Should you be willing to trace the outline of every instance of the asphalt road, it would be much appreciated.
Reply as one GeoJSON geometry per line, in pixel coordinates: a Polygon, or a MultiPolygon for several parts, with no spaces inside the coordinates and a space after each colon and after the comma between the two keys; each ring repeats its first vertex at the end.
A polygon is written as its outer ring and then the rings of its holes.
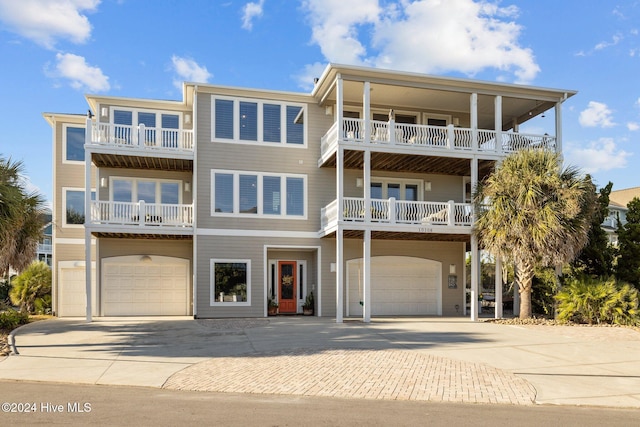
{"type": "Polygon", "coordinates": [[[286,396],[174,391],[151,388],[0,381],[0,425],[41,425],[160,426],[193,425],[250,426],[430,426],[580,426],[635,426],[640,424],[637,409],[625,409],[561,406],[530,406],[453,404],[407,401],[390,401],[286,396]]]}

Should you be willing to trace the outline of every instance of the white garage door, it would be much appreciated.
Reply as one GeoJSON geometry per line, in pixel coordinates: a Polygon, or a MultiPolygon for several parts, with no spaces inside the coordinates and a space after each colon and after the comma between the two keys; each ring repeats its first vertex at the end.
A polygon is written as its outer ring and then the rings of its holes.
{"type": "MultiPolygon", "coordinates": [[[[371,257],[371,315],[441,315],[441,262],[411,257],[392,256],[371,257]]],[[[362,316],[362,259],[347,261],[348,310],[350,316],[362,316]]]]}
{"type": "MultiPolygon", "coordinates": [[[[84,261],[68,261],[59,263],[58,275],[57,282],[58,303],[57,314],[61,317],[82,317],[86,316],[86,281],[84,261]]],[[[93,282],[95,285],[95,265],[92,270],[93,276],[93,282]]],[[[93,300],[95,301],[95,292],[93,300]]]]}
{"type": "Polygon", "coordinates": [[[102,312],[104,316],[180,315],[188,315],[189,275],[189,261],[184,259],[158,256],[126,256],[102,259],[102,312]]]}

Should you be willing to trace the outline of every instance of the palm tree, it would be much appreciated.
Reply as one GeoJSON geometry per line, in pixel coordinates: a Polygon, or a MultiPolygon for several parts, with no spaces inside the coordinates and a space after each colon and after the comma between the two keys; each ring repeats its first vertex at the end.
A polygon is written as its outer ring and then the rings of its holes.
{"type": "Polygon", "coordinates": [[[43,218],[44,202],[42,196],[36,193],[27,193],[22,175],[23,165],[21,161],[14,162],[10,159],[0,158],[0,275],[7,277],[10,267],[20,271],[27,267],[34,258],[38,242],[42,236],[44,223],[43,218]]]}
{"type": "Polygon", "coordinates": [[[515,278],[520,294],[520,318],[528,318],[532,316],[531,293],[535,266],[553,266],[573,260],[586,243],[595,204],[595,188],[588,177],[583,177],[576,168],[571,167],[561,170],[559,154],[544,150],[523,150],[508,156],[485,181],[479,184],[474,195],[477,217],[474,232],[483,248],[493,255],[515,264],[516,272],[515,278]]]}
{"type": "Polygon", "coordinates": [[[21,310],[33,313],[36,311],[44,311],[50,307],[51,299],[51,289],[52,275],[51,270],[47,264],[41,261],[32,261],[28,267],[19,275],[15,278],[9,295],[12,303],[20,306],[21,310]]]}

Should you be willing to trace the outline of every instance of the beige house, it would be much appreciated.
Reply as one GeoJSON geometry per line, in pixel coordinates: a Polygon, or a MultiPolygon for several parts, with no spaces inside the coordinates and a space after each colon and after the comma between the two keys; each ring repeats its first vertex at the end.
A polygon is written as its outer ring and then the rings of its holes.
{"type": "Polygon", "coordinates": [[[185,83],[181,102],[87,95],[91,116],[44,114],[54,130],[54,309],[58,316],[88,316],[190,315],[198,318],[266,316],[268,300],[277,301],[280,314],[300,314],[306,297],[314,292],[315,315],[342,318],[393,315],[477,316],[478,266],[473,262],[471,283],[465,283],[465,255],[469,250],[477,261],[478,244],[471,234],[474,217],[470,194],[475,184],[493,171],[494,165],[511,152],[529,148],[561,151],[561,104],[576,92],[331,64],[317,80],[311,94],[185,83]],[[553,132],[532,135],[519,132],[521,124],[546,112],[556,117],[553,132]]]}

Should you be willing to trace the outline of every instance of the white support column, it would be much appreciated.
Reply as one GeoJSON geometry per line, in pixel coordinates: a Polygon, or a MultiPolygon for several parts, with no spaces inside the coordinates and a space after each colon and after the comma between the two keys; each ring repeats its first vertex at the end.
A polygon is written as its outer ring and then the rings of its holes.
{"type": "Polygon", "coordinates": [[[503,300],[502,296],[503,292],[502,262],[500,257],[496,257],[495,262],[495,298],[494,300],[495,306],[494,310],[495,318],[499,319],[503,317],[503,300]]]}
{"type": "Polygon", "coordinates": [[[496,134],[495,138],[496,142],[496,151],[499,155],[502,151],[502,96],[498,95],[494,98],[495,124],[494,126],[496,134]]]}
{"type": "Polygon", "coordinates": [[[368,323],[371,321],[371,230],[367,228],[364,232],[363,247],[363,297],[364,301],[363,314],[363,322],[368,323]]]}
{"type": "Polygon", "coordinates": [[[365,224],[370,224],[371,220],[371,153],[368,147],[364,149],[363,156],[363,173],[364,177],[363,181],[364,203],[364,216],[365,224]]]}
{"type": "MultiPolygon", "coordinates": [[[[478,308],[479,287],[480,275],[479,248],[477,237],[472,233],[471,240],[471,305],[470,303],[471,311],[471,320],[476,321],[479,315],[478,308]]],[[[471,181],[472,191],[475,191],[478,181],[478,160],[475,155],[471,160],[471,181]]],[[[472,221],[475,225],[476,217],[476,213],[473,207],[472,214],[472,221]]]]}
{"type": "Polygon", "coordinates": [[[477,321],[479,316],[479,306],[478,302],[479,292],[478,290],[479,286],[480,269],[479,268],[479,247],[477,237],[473,234],[471,237],[471,296],[470,294],[471,301],[470,306],[471,312],[470,317],[472,321],[477,321]]]}
{"type": "Polygon", "coordinates": [[[336,121],[338,129],[338,144],[345,137],[344,133],[343,114],[344,109],[343,106],[343,81],[340,73],[336,78],[336,121]]]}
{"type": "Polygon", "coordinates": [[[478,93],[472,93],[470,97],[470,124],[472,131],[472,149],[475,153],[478,149],[478,93]]]}
{"type": "MultiPolygon", "coordinates": [[[[86,322],[92,322],[92,277],[91,242],[90,221],[91,223],[91,151],[85,149],[85,201],[84,205],[85,209],[85,220],[84,224],[85,238],[85,280],[86,302],[86,322]]],[[[87,120],[87,127],[86,132],[88,135],[91,131],[90,120],[87,120]]]]}
{"type": "Polygon", "coordinates": [[[562,103],[558,101],[555,106],[555,123],[556,145],[556,152],[562,155],[562,114],[561,109],[562,103]]]}
{"type": "Polygon", "coordinates": [[[370,103],[371,105],[370,98],[371,91],[370,86],[370,82],[366,81],[363,86],[363,114],[362,121],[364,129],[361,130],[361,134],[364,139],[365,144],[370,143],[370,133],[371,129],[370,122],[370,103]]]}
{"type": "Polygon", "coordinates": [[[336,323],[343,323],[344,297],[343,292],[344,288],[343,283],[343,268],[344,264],[343,243],[343,230],[341,225],[338,225],[336,232],[336,261],[335,265],[336,281],[336,323]]]}

